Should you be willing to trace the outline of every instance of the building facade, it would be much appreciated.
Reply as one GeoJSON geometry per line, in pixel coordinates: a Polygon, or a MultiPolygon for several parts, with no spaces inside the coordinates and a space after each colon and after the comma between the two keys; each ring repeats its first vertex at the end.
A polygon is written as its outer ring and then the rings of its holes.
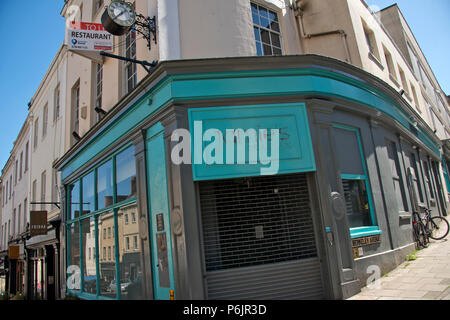
{"type": "MultiPolygon", "coordinates": [[[[343,299],[357,293],[375,271],[381,275],[395,268],[414,247],[411,216],[418,204],[429,207],[435,215],[447,215],[449,182],[448,173],[449,104],[397,5],[374,13],[360,0],[315,1],[247,0],[223,1],[131,1],[137,13],[156,18],[157,36],[148,43],[136,29],[114,39],[114,54],[128,58],[160,62],[149,73],[140,65],[107,57],[84,55],[62,46],[31,102],[30,113],[30,147],[33,158],[28,188],[33,210],[48,211],[48,235],[27,239],[32,283],[42,282],[40,296],[51,299],[73,294],[85,299],[343,299]],[[252,146],[244,152],[244,164],[236,164],[239,140],[261,147],[261,137],[266,137],[265,153],[252,158],[258,164],[250,164],[252,146]],[[233,147],[221,150],[212,141],[224,141],[233,147]],[[279,155],[274,154],[273,141],[279,141],[279,155]],[[234,130],[235,136],[226,137],[228,128],[234,130]],[[279,163],[274,171],[269,160],[279,163]],[[174,154],[185,161],[174,162],[174,154]]],[[[107,1],[68,0],[60,13],[67,21],[99,23],[107,1]]],[[[3,191],[7,184],[13,162],[8,162],[2,174],[3,191]]],[[[10,206],[2,207],[2,227],[9,218],[10,206]]]]}
{"type": "Polygon", "coordinates": [[[25,244],[28,227],[29,193],[30,164],[31,160],[30,150],[31,124],[28,117],[23,125],[5,166],[2,171],[2,179],[5,183],[2,189],[2,225],[0,229],[1,236],[0,249],[3,265],[4,275],[4,286],[12,295],[19,294],[25,294],[27,282],[26,270],[27,272],[26,261],[25,244]],[[15,251],[14,257],[9,256],[10,250],[15,251]]]}
{"type": "Polygon", "coordinates": [[[66,109],[67,85],[68,53],[66,48],[63,44],[57,53],[29,104],[29,118],[32,125],[32,136],[30,140],[30,151],[32,158],[30,165],[30,180],[28,185],[30,194],[30,211],[47,211],[47,234],[34,236],[27,240],[26,247],[29,258],[28,262],[29,268],[30,285],[28,287],[30,299],[34,297],[51,300],[59,297],[60,277],[59,267],[60,255],[59,249],[60,219],[60,177],[52,165],[68,148],[65,143],[66,109]]]}

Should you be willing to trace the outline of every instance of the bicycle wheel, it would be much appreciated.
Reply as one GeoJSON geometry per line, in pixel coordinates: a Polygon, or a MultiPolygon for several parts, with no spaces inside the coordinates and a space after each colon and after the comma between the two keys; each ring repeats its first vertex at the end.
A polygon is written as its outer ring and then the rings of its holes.
{"type": "Polygon", "coordinates": [[[421,222],[415,222],[413,225],[415,239],[418,245],[422,247],[426,247],[428,242],[428,237],[424,224],[421,222]]]}
{"type": "Polygon", "coordinates": [[[449,224],[447,220],[445,218],[441,217],[432,217],[429,223],[429,224],[431,231],[429,235],[432,239],[436,240],[440,240],[446,237],[449,232],[449,224]]]}

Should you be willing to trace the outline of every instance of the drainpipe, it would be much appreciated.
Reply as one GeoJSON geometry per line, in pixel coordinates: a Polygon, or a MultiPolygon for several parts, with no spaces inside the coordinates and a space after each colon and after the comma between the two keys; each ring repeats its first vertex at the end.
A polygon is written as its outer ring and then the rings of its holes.
{"type": "Polygon", "coordinates": [[[305,30],[302,17],[303,17],[304,12],[301,6],[300,7],[298,3],[302,0],[295,0],[290,8],[294,11],[298,27],[300,31],[300,35],[302,39],[309,39],[315,37],[325,36],[330,35],[337,34],[341,35],[341,37],[346,53],[346,61],[351,64],[351,58],[347,40],[347,36],[346,32],[342,29],[328,31],[317,33],[309,34],[305,32],[305,30]]]}

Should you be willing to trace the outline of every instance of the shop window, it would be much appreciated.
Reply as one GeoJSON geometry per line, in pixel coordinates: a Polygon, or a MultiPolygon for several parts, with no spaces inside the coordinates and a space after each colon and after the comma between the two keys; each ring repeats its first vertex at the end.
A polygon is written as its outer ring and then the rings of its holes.
{"type": "Polygon", "coordinates": [[[82,240],[83,260],[83,291],[92,294],[96,294],[97,290],[97,277],[96,266],[95,262],[91,258],[91,246],[95,244],[95,239],[91,239],[87,236],[95,229],[95,222],[94,217],[90,217],[92,218],[82,220],[82,240]],[[86,249],[89,248],[89,251],[86,249]]]}
{"type": "MultiPolygon", "coordinates": [[[[117,286],[115,281],[116,277],[116,267],[115,254],[112,254],[111,247],[114,241],[106,237],[105,239],[99,239],[99,247],[103,249],[103,260],[98,263],[99,275],[98,273],[100,288],[100,295],[111,298],[116,298],[117,292],[117,286]]],[[[109,211],[98,216],[98,229],[101,230],[101,229],[106,230],[111,227],[114,228],[114,211],[109,211]]]]}
{"type": "Polygon", "coordinates": [[[342,184],[343,184],[346,207],[350,227],[367,226],[371,224],[369,205],[367,190],[365,180],[361,179],[345,179],[345,174],[342,178],[342,184]]]}
{"type": "Polygon", "coordinates": [[[120,202],[136,195],[136,173],[134,153],[134,148],[129,148],[117,155],[116,160],[116,166],[117,188],[117,202],[120,202]]]}
{"type": "Polygon", "coordinates": [[[95,177],[94,172],[92,172],[84,177],[83,176],[82,183],[82,206],[83,210],[82,211],[83,215],[88,214],[94,211],[95,211],[95,177]]]}
{"type": "Polygon", "coordinates": [[[78,229],[78,245],[73,242],[68,234],[68,265],[76,261],[81,268],[81,285],[76,293],[83,295],[89,294],[114,299],[141,299],[141,289],[142,271],[140,266],[141,252],[133,251],[131,255],[124,252],[131,247],[130,239],[135,236],[136,247],[139,227],[135,217],[137,206],[135,197],[136,191],[136,175],[134,151],[134,147],[129,147],[119,152],[87,174],[82,176],[68,186],[67,190],[69,202],[68,206],[69,210],[67,226],[70,230],[74,226],[81,225],[81,233],[78,229]],[[134,223],[124,230],[126,216],[127,222],[131,214],[134,223]],[[95,255],[100,255],[101,259],[95,259],[95,255]],[[124,239],[125,232],[128,240],[124,239]]]}
{"type": "Polygon", "coordinates": [[[71,290],[81,290],[80,273],[80,257],[81,259],[80,250],[80,236],[79,223],[74,223],[68,226],[68,241],[69,247],[68,251],[69,253],[68,266],[68,270],[67,287],[71,290]]]}
{"type": "Polygon", "coordinates": [[[74,219],[78,217],[79,217],[80,211],[80,183],[78,180],[77,182],[73,184],[69,187],[70,191],[70,215],[69,219],[74,219]]]}
{"type": "Polygon", "coordinates": [[[112,159],[101,166],[97,170],[97,183],[98,205],[98,209],[102,209],[109,206],[113,205],[113,166],[112,159]]]}
{"type": "Polygon", "coordinates": [[[256,44],[257,54],[258,56],[275,55],[282,55],[281,34],[280,26],[277,13],[262,6],[257,4],[251,3],[252,16],[253,22],[254,33],[256,44]]]}
{"type": "Polygon", "coordinates": [[[351,237],[380,233],[379,229],[376,227],[376,223],[370,186],[359,130],[355,128],[343,125],[335,124],[333,132],[336,146],[339,146],[339,151],[336,155],[340,173],[344,195],[347,219],[350,230],[351,237]]]}

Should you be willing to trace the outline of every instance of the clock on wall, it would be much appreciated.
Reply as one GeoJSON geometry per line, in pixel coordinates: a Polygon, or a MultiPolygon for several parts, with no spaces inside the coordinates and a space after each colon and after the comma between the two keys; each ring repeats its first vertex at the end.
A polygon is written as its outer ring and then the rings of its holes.
{"type": "Polygon", "coordinates": [[[102,24],[106,31],[116,36],[120,36],[128,32],[131,27],[136,21],[136,14],[131,4],[123,1],[117,0],[113,0],[107,7],[101,18],[102,24]]]}

